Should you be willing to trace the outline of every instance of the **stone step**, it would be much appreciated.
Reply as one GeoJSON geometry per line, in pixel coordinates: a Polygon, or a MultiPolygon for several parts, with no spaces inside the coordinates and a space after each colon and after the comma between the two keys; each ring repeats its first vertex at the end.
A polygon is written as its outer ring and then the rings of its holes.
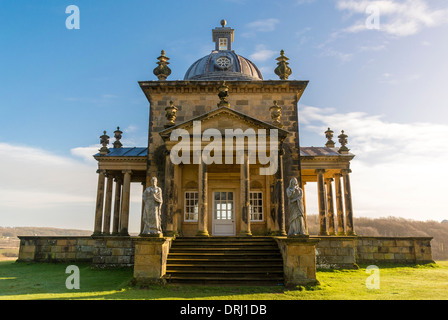
{"type": "Polygon", "coordinates": [[[206,284],[230,284],[271,285],[278,285],[283,283],[283,260],[276,241],[269,237],[214,237],[212,238],[176,238],[173,242],[167,260],[167,268],[166,279],[171,283],[206,284]]]}
{"type": "Polygon", "coordinates": [[[278,245],[274,242],[271,241],[267,242],[226,242],[222,241],[216,242],[186,242],[186,241],[181,243],[175,242],[174,241],[171,247],[181,248],[182,247],[226,247],[224,246],[233,247],[237,247],[254,246],[263,247],[265,246],[278,248],[278,245]]]}
{"type": "Polygon", "coordinates": [[[224,252],[252,252],[269,253],[278,252],[279,249],[274,247],[258,247],[253,246],[243,247],[231,247],[227,246],[223,247],[216,247],[210,246],[208,247],[190,247],[192,248],[184,247],[171,247],[169,251],[174,253],[187,252],[195,253],[206,252],[217,252],[215,253],[224,252]]]}

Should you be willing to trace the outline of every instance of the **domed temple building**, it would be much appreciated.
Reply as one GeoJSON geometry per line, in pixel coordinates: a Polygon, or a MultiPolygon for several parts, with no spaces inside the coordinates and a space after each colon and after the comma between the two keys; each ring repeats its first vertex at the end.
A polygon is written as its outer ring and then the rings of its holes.
{"type": "Polygon", "coordinates": [[[339,145],[334,142],[335,136],[331,128],[322,133],[327,142],[320,147],[300,146],[298,103],[309,81],[288,80],[292,72],[283,49],[277,59],[276,80],[265,80],[256,65],[233,50],[235,31],[222,20],[221,27],[212,29],[213,52],[190,65],[183,80],[170,81],[169,59],[163,50],[154,70],[157,81],[138,82],[149,103],[148,146],[128,148],[121,145],[122,132],[117,128],[112,145],[106,131],[101,137],[102,147],[94,157],[98,162],[98,183],[94,230],[92,237],[56,238],[22,237],[21,261],[89,261],[97,268],[133,266],[135,279],[141,282],[275,284],[296,285],[316,282],[316,267],[341,268],[357,268],[357,263],[388,262],[411,263],[432,261],[430,238],[384,238],[360,237],[355,234],[350,179],[350,163],[354,156],[347,147],[347,136],[343,131],[336,135],[339,145]],[[130,187],[142,190],[143,200],[140,236],[129,236],[130,187]],[[317,189],[320,229],[318,235],[308,235],[305,192],[310,188],[317,189]]]}

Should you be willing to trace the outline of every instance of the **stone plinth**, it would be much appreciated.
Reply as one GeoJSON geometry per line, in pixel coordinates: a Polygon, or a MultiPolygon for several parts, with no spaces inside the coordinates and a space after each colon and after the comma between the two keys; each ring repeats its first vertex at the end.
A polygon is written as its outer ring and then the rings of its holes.
{"type": "Polygon", "coordinates": [[[315,249],[316,245],[319,241],[319,239],[312,239],[306,236],[302,237],[277,237],[275,238],[279,246],[283,259],[285,286],[290,287],[301,285],[317,284],[318,282],[316,278],[316,251],[315,249]]]}
{"type": "Polygon", "coordinates": [[[135,240],[134,278],[137,284],[165,284],[163,277],[166,273],[166,268],[167,258],[172,240],[171,238],[147,237],[143,237],[135,240]]]}

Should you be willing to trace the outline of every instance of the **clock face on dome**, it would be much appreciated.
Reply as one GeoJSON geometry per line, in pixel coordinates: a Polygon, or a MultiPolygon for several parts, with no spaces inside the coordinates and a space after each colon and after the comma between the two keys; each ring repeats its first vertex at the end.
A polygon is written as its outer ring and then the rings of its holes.
{"type": "Polygon", "coordinates": [[[231,61],[228,57],[224,56],[222,56],[216,59],[216,64],[219,68],[224,69],[228,69],[231,65],[231,61]]]}

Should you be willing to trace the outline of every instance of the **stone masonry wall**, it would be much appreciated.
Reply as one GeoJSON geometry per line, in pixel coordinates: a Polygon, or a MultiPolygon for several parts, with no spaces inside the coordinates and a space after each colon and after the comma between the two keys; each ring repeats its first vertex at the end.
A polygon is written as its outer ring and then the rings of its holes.
{"type": "Polygon", "coordinates": [[[23,262],[92,262],[93,254],[95,240],[90,237],[20,237],[20,248],[18,261],[23,262]]]}
{"type": "Polygon", "coordinates": [[[356,262],[363,264],[386,263],[421,264],[430,263],[434,262],[432,257],[431,244],[432,238],[412,237],[405,237],[401,238],[395,237],[356,237],[356,262]]]}
{"type": "Polygon", "coordinates": [[[99,237],[95,239],[95,243],[93,252],[92,267],[99,268],[109,268],[132,267],[134,266],[135,247],[135,238],[127,237],[99,237]]]}
{"type": "Polygon", "coordinates": [[[356,263],[355,250],[355,237],[315,237],[320,239],[316,246],[316,252],[317,268],[326,269],[354,269],[358,268],[356,263]]]}
{"type": "Polygon", "coordinates": [[[98,268],[107,268],[130,267],[134,266],[134,250],[135,252],[134,238],[128,237],[19,237],[21,242],[18,261],[23,262],[83,262],[92,263],[92,266],[98,268]]]}

